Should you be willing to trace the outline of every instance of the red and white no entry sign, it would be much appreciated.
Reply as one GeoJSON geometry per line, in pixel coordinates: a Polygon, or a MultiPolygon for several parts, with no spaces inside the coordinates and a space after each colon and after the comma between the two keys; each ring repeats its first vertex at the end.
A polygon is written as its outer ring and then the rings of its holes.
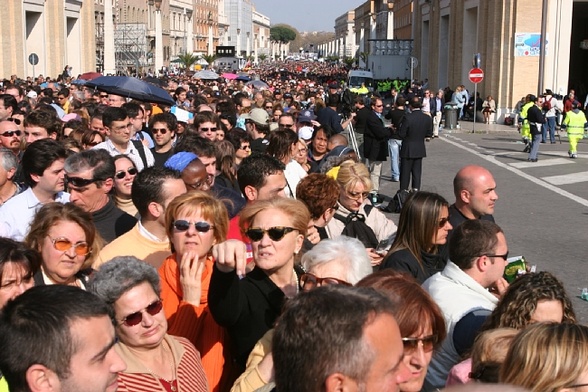
{"type": "Polygon", "coordinates": [[[481,82],[482,81],[484,77],[484,73],[482,69],[480,68],[472,68],[469,72],[469,79],[472,83],[476,84],[481,82]]]}

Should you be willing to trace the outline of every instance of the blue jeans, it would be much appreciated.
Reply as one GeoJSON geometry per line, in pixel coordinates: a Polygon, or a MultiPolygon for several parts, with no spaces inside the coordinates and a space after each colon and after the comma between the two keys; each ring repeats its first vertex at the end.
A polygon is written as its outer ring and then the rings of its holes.
{"type": "Polygon", "coordinates": [[[539,133],[538,134],[532,135],[531,150],[530,149],[529,159],[537,159],[538,152],[542,136],[542,135],[543,134],[539,133]]]}
{"type": "Polygon", "coordinates": [[[546,123],[543,125],[542,130],[542,141],[545,142],[547,138],[547,132],[549,132],[549,135],[551,143],[555,143],[555,135],[556,117],[546,117],[546,123]]]}
{"type": "Polygon", "coordinates": [[[398,139],[389,139],[388,142],[389,155],[391,163],[391,176],[394,181],[399,181],[400,176],[399,161],[399,151],[402,144],[402,141],[398,139]]]}

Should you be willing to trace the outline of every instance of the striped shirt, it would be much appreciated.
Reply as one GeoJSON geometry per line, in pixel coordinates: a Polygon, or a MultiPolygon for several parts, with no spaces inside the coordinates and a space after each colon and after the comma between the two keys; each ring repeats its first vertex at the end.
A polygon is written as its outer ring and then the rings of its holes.
{"type": "MultiPolygon", "coordinates": [[[[166,334],[164,338],[171,348],[172,353],[174,357],[174,361],[177,365],[176,371],[178,390],[184,392],[209,392],[208,383],[202,365],[199,353],[187,339],[166,334]]],[[[149,372],[145,366],[139,362],[125,345],[119,342],[114,348],[125,362],[127,366],[126,370],[118,374],[118,392],[165,392],[166,390],[157,378],[149,372]]]]}

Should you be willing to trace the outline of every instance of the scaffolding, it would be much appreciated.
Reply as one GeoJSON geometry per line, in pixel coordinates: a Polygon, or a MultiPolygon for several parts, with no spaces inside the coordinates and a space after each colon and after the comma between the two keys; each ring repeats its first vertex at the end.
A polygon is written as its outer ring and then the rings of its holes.
{"type": "Polygon", "coordinates": [[[143,23],[116,23],[114,30],[115,57],[117,73],[125,74],[140,73],[147,64],[148,41],[147,36],[147,26],[143,23]]]}

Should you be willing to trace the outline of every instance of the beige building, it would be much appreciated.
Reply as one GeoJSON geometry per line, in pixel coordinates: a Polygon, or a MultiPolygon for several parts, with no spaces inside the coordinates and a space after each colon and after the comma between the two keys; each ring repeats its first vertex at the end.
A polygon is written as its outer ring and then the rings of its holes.
{"type": "Polygon", "coordinates": [[[20,77],[33,76],[33,66],[29,62],[29,56],[34,53],[38,56],[38,63],[34,67],[35,76],[41,75],[55,77],[62,73],[65,66],[70,66],[73,75],[95,70],[94,19],[94,5],[92,1],[72,0],[10,0],[1,2],[0,13],[0,77],[7,77],[14,74],[20,77]]]}
{"type": "Polygon", "coordinates": [[[481,67],[484,71],[484,80],[477,85],[482,97],[493,95],[499,107],[497,121],[501,121],[521,97],[529,93],[540,94],[547,88],[565,94],[569,86],[577,89],[582,99],[586,92],[585,62],[587,50],[581,49],[581,41],[588,38],[585,15],[588,7],[584,2],[568,0],[544,0],[547,7],[546,18],[542,18],[542,1],[532,0],[416,0],[414,4],[413,37],[415,41],[415,55],[420,63],[416,70],[415,77],[421,79],[428,78],[431,88],[450,86],[453,90],[457,85],[464,84],[471,93],[475,88],[468,78],[475,52],[481,54],[481,67]],[[541,50],[542,37],[547,38],[546,51],[541,50]],[[542,36],[542,21],[544,21],[544,33],[542,36]]]}
{"type": "Polygon", "coordinates": [[[351,58],[355,57],[357,49],[356,50],[354,27],[355,11],[351,10],[338,17],[335,21],[335,40],[334,54],[341,58],[351,58]]]}

